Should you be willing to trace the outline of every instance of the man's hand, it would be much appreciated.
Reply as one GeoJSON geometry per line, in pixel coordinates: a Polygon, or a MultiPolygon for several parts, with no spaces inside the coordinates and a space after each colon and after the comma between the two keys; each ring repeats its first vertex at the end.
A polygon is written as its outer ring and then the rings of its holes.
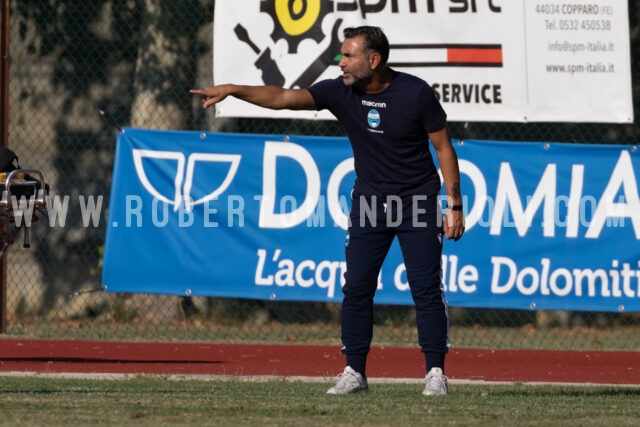
{"type": "Polygon", "coordinates": [[[230,93],[228,85],[222,85],[218,86],[214,86],[201,89],[194,89],[190,90],[190,93],[196,95],[200,95],[203,107],[207,108],[225,99],[230,93]]]}
{"type": "Polygon", "coordinates": [[[465,229],[464,224],[464,215],[462,211],[454,211],[450,209],[446,209],[445,218],[443,228],[445,235],[449,240],[452,239],[456,241],[460,239],[464,233],[465,229]]]}

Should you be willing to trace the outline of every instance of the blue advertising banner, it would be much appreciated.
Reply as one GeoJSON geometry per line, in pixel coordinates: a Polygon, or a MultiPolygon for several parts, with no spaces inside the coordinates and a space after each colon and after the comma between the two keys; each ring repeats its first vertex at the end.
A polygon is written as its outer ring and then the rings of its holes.
{"type": "MultiPolygon", "coordinates": [[[[118,136],[104,257],[103,283],[108,291],[259,299],[340,302],[342,297],[345,232],[354,176],[351,150],[347,138],[158,131],[127,128],[118,136]]],[[[634,146],[476,141],[454,141],[459,156],[467,233],[459,242],[446,241],[442,258],[443,278],[450,306],[489,308],[640,312],[640,199],[639,192],[640,156],[634,146]]],[[[400,250],[395,243],[382,268],[375,303],[412,305],[400,250]]]]}

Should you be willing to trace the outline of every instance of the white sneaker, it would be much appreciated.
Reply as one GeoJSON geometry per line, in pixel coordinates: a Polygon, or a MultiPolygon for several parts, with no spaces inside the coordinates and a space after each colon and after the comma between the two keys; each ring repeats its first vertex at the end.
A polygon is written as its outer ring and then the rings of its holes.
{"type": "Polygon", "coordinates": [[[439,395],[446,395],[448,392],[448,384],[447,377],[445,377],[441,368],[433,367],[428,373],[425,380],[426,384],[423,394],[428,396],[439,395]]]}
{"type": "Polygon", "coordinates": [[[342,374],[339,375],[335,386],[328,389],[327,394],[342,395],[356,393],[368,393],[369,391],[366,379],[359,373],[354,370],[349,366],[346,366],[342,374]]]}

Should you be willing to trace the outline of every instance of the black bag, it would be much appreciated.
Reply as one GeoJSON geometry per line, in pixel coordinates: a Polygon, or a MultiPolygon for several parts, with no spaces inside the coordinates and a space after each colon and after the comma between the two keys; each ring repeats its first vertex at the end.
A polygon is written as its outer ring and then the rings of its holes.
{"type": "Polygon", "coordinates": [[[4,146],[0,146],[0,172],[3,172],[7,173],[20,168],[18,158],[16,154],[10,149],[4,146]]]}

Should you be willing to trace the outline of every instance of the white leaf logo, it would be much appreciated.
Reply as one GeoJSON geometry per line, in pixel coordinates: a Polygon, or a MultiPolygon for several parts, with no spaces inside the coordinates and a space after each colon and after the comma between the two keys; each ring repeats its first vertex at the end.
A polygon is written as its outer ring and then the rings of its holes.
{"type": "Polygon", "coordinates": [[[242,155],[207,153],[191,153],[186,160],[182,152],[148,150],[144,149],[133,149],[133,158],[136,171],[142,185],[152,196],[166,203],[174,206],[174,212],[178,210],[183,202],[187,211],[191,211],[195,205],[202,204],[219,196],[227,189],[232,182],[237,172],[242,155]],[[196,163],[202,164],[208,162],[229,163],[229,169],[222,183],[215,189],[208,194],[194,201],[190,195],[193,187],[193,180],[196,163]],[[153,186],[144,168],[143,159],[170,160],[175,160],[177,164],[176,175],[174,181],[174,196],[170,197],[164,195],[153,186]]]}

